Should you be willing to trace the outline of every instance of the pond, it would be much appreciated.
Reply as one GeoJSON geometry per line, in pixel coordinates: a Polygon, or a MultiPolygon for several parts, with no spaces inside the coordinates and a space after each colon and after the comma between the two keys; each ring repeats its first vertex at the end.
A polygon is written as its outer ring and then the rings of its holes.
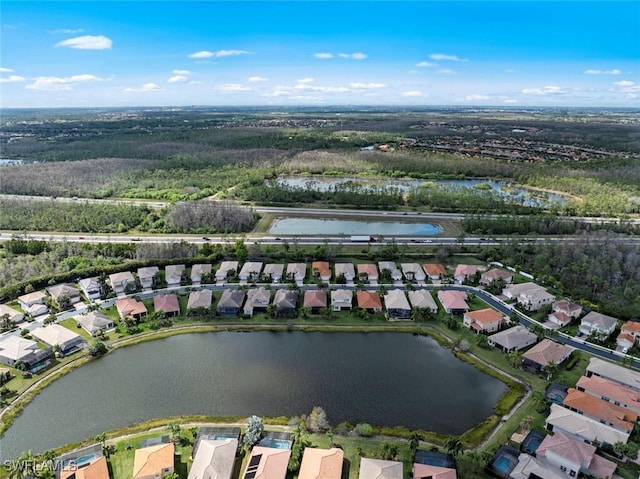
{"type": "Polygon", "coordinates": [[[268,232],[274,235],[360,235],[387,236],[433,236],[442,233],[442,227],[431,223],[403,222],[391,221],[387,222],[332,219],[319,219],[289,217],[285,218],[277,218],[271,223],[268,232]]]}
{"type": "Polygon", "coordinates": [[[401,425],[449,434],[459,434],[485,420],[507,386],[457,359],[450,350],[442,348],[431,338],[399,333],[388,333],[222,332],[181,335],[124,348],[86,365],[55,381],[32,401],[0,440],[0,460],[12,459],[29,448],[36,453],[68,443],[90,438],[102,432],[154,418],[190,414],[221,416],[291,416],[309,413],[314,406],[323,406],[332,425],[348,419],[351,423],[367,422],[379,425],[401,425]]]}

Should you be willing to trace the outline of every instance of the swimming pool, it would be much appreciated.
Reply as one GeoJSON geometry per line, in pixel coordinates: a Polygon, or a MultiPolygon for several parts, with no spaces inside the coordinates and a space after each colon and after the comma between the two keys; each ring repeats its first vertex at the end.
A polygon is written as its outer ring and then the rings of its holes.
{"type": "Polygon", "coordinates": [[[267,437],[260,441],[259,445],[265,447],[280,449],[290,449],[292,445],[290,441],[282,439],[271,438],[267,437]]]}
{"type": "Polygon", "coordinates": [[[96,458],[98,456],[94,453],[90,454],[88,454],[75,459],[75,460],[72,461],[78,466],[83,465],[90,462],[96,458]]]}

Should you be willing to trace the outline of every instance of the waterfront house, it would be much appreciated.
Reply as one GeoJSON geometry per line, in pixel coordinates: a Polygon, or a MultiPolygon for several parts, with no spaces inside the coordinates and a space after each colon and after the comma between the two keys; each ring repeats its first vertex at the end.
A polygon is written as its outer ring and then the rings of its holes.
{"type": "Polygon", "coordinates": [[[600,446],[607,445],[612,445],[618,442],[627,443],[629,439],[629,433],[613,428],[598,421],[557,404],[550,404],[550,412],[545,421],[545,425],[547,429],[556,433],[561,432],[585,442],[592,443],[596,443],[600,446]]]}
{"type": "Polygon", "coordinates": [[[559,365],[563,362],[570,356],[574,349],[572,347],[557,343],[548,339],[544,339],[522,355],[524,365],[536,371],[541,371],[547,366],[552,363],[559,365]]]}
{"type": "Polygon", "coordinates": [[[226,317],[236,317],[239,313],[245,298],[245,291],[228,289],[223,291],[216,308],[216,315],[226,317]]]}
{"type": "Polygon", "coordinates": [[[129,289],[137,290],[135,279],[133,275],[130,271],[123,271],[125,272],[116,273],[109,275],[109,282],[113,290],[117,294],[124,294],[129,289]]]}
{"type": "Polygon", "coordinates": [[[625,367],[620,366],[598,358],[591,357],[585,374],[587,377],[596,376],[608,379],[637,391],[640,391],[640,373],[625,367]]]}
{"type": "Polygon", "coordinates": [[[94,454],[94,458],[87,463],[69,465],[62,468],[56,476],[59,479],[110,479],[106,457],[101,455],[96,457],[94,454]]]}
{"type": "Polygon", "coordinates": [[[495,268],[485,272],[481,274],[479,284],[483,285],[487,285],[496,280],[502,278],[507,285],[513,282],[513,273],[501,269],[495,268]]]}
{"type": "Polygon", "coordinates": [[[224,439],[201,439],[198,444],[190,471],[187,479],[231,479],[233,473],[238,447],[238,439],[232,438],[224,439]]]}
{"type": "Polygon", "coordinates": [[[376,265],[371,263],[365,264],[357,264],[357,271],[359,280],[363,282],[374,282],[374,283],[378,281],[378,270],[376,265]]]}
{"type": "Polygon", "coordinates": [[[398,461],[391,461],[387,460],[373,459],[362,457],[360,460],[359,479],[403,479],[403,463],[398,461]]]}
{"type": "Polygon", "coordinates": [[[0,304],[0,318],[6,315],[8,322],[14,324],[20,322],[24,319],[24,314],[12,308],[5,304],[0,304]]]}
{"type": "Polygon", "coordinates": [[[263,274],[269,282],[277,283],[281,282],[283,276],[284,270],[284,264],[280,263],[271,263],[264,266],[263,274]]]}
{"type": "Polygon", "coordinates": [[[177,264],[175,265],[167,265],[165,268],[165,282],[167,283],[167,287],[175,287],[180,286],[182,279],[183,272],[185,271],[185,264],[177,264]]]}
{"type": "Polygon", "coordinates": [[[429,290],[425,289],[419,289],[417,290],[409,291],[408,295],[412,308],[425,309],[430,311],[431,313],[436,314],[438,310],[437,304],[434,299],[429,290]]]}
{"type": "Polygon", "coordinates": [[[519,325],[494,334],[490,335],[488,339],[489,344],[506,353],[523,349],[534,344],[538,341],[537,335],[531,332],[524,325],[519,325]]]}
{"type": "Polygon", "coordinates": [[[378,267],[381,274],[385,270],[389,271],[392,281],[402,281],[402,274],[398,268],[395,262],[389,261],[378,261],[378,267]]]}
{"type": "Polygon", "coordinates": [[[196,310],[202,310],[202,308],[207,310],[211,307],[212,299],[213,294],[211,290],[207,289],[202,289],[204,290],[192,291],[189,295],[187,306],[187,311],[189,315],[196,310]]]}
{"type": "Polygon", "coordinates": [[[384,300],[387,313],[389,319],[411,319],[411,307],[403,290],[399,289],[391,289],[384,296],[384,300]]]}
{"type": "Polygon", "coordinates": [[[30,316],[34,318],[48,314],[48,309],[46,302],[47,295],[42,291],[35,291],[30,293],[25,294],[18,297],[19,306],[30,316]]]}
{"type": "Polygon", "coordinates": [[[521,453],[518,458],[518,463],[509,475],[510,479],[534,479],[538,478],[549,479],[566,479],[566,474],[544,461],[525,453],[521,453]]]}
{"type": "Polygon", "coordinates": [[[247,298],[244,306],[243,313],[248,316],[252,316],[256,312],[266,312],[270,301],[270,291],[263,287],[258,287],[260,288],[250,289],[247,293],[247,298]]]}
{"type": "Polygon", "coordinates": [[[26,371],[37,372],[47,367],[54,362],[54,356],[52,350],[48,348],[43,349],[39,348],[37,342],[15,335],[8,335],[0,338],[0,363],[11,367],[15,367],[15,363],[19,361],[25,364],[26,371]]]}
{"type": "Polygon", "coordinates": [[[445,467],[414,463],[412,469],[412,479],[456,479],[457,477],[456,469],[445,467]]]}
{"type": "Polygon", "coordinates": [[[323,281],[324,282],[329,282],[331,279],[331,271],[329,263],[325,261],[313,261],[312,264],[312,273],[315,278],[323,281]]]}
{"type": "Polygon", "coordinates": [[[259,446],[254,446],[248,459],[246,468],[242,474],[241,478],[246,479],[285,479],[287,474],[287,469],[291,453],[291,449],[281,449],[259,446]]]}
{"type": "Polygon", "coordinates": [[[486,309],[463,313],[463,324],[473,332],[477,334],[481,333],[488,334],[496,332],[500,330],[505,321],[503,314],[492,308],[484,308],[486,309]]]}
{"type": "Polygon", "coordinates": [[[91,277],[89,278],[85,278],[78,281],[80,288],[90,302],[100,298],[102,291],[101,285],[99,277],[91,277]]]}
{"type": "Polygon", "coordinates": [[[579,328],[579,332],[584,335],[588,336],[592,334],[602,339],[605,339],[614,332],[616,326],[618,321],[617,319],[594,311],[592,311],[582,318],[579,328]]]}
{"type": "Polygon", "coordinates": [[[405,278],[412,283],[414,281],[419,282],[424,282],[426,278],[426,274],[422,268],[418,263],[403,263],[400,265],[405,278]]]}
{"type": "Polygon", "coordinates": [[[159,294],[153,297],[154,307],[154,311],[157,313],[164,313],[167,317],[176,316],[180,315],[180,307],[178,298],[176,294],[159,294]]]}
{"type": "Polygon", "coordinates": [[[93,311],[80,315],[73,317],[79,325],[88,333],[93,336],[102,331],[108,331],[115,328],[115,324],[113,320],[101,311],[93,311]]]}
{"type": "Polygon", "coordinates": [[[273,299],[274,313],[276,317],[294,317],[296,314],[298,292],[296,291],[284,289],[278,289],[275,294],[273,299]]]}
{"type": "Polygon", "coordinates": [[[348,289],[340,289],[336,290],[331,290],[331,306],[334,311],[350,311],[352,308],[353,294],[352,290],[348,289]]]}
{"type": "Polygon", "coordinates": [[[239,273],[239,277],[240,281],[257,281],[259,280],[263,265],[263,262],[245,262],[242,267],[239,273]]]}
{"type": "Polygon", "coordinates": [[[640,414],[640,392],[629,388],[623,385],[602,377],[593,375],[592,377],[581,376],[576,385],[577,390],[582,391],[595,397],[612,403],[630,410],[637,414],[640,414]]]}
{"type": "Polygon", "coordinates": [[[299,284],[303,283],[306,276],[306,263],[288,263],[286,271],[286,275],[287,281],[295,282],[299,284]]]}
{"type": "Polygon", "coordinates": [[[634,430],[634,425],[638,419],[638,414],[609,402],[573,388],[569,388],[567,396],[563,400],[562,405],[567,408],[589,417],[617,429],[630,433],[634,430]]]}
{"type": "Polygon", "coordinates": [[[357,291],[356,295],[357,303],[359,308],[364,309],[370,312],[382,312],[382,304],[381,299],[378,293],[373,291],[357,291]]]}
{"type": "Polygon", "coordinates": [[[150,289],[154,286],[154,282],[159,269],[157,266],[150,266],[138,268],[137,272],[138,278],[140,282],[142,288],[146,290],[150,289]]]}
{"type": "Polygon", "coordinates": [[[446,269],[443,265],[435,263],[428,263],[423,265],[424,270],[426,274],[431,281],[439,281],[446,273],[446,269]]]}
{"type": "Polygon", "coordinates": [[[175,447],[173,442],[164,444],[160,444],[135,450],[133,470],[133,479],[161,479],[174,472],[174,461],[175,447]]]}
{"type": "Polygon", "coordinates": [[[470,278],[474,276],[478,272],[479,268],[477,265],[463,264],[457,264],[454,274],[454,279],[457,284],[461,284],[470,278]]]}
{"type": "Polygon", "coordinates": [[[438,299],[447,313],[457,315],[461,315],[471,310],[466,302],[467,296],[466,292],[462,291],[442,290],[437,292],[438,299]]]}
{"type": "Polygon", "coordinates": [[[210,278],[212,270],[212,264],[194,264],[191,269],[190,277],[192,284],[197,285],[201,283],[203,276],[207,276],[210,278]]]}
{"type": "Polygon", "coordinates": [[[60,352],[65,355],[73,353],[83,348],[87,344],[81,336],[67,328],[58,324],[53,323],[48,325],[34,329],[31,333],[33,337],[46,344],[51,347],[58,346],[60,347],[60,352]]]}
{"type": "Polygon", "coordinates": [[[130,318],[135,320],[139,322],[147,315],[147,309],[145,304],[139,301],[134,298],[124,298],[116,300],[116,308],[118,312],[121,319],[130,318]]]}
{"type": "Polygon", "coordinates": [[[312,290],[307,290],[304,292],[303,303],[303,307],[309,309],[313,314],[317,314],[326,309],[327,305],[327,294],[325,290],[319,289],[314,289],[312,290]]]}
{"type": "Polygon", "coordinates": [[[237,273],[238,265],[238,261],[223,261],[218,269],[215,274],[215,278],[217,282],[222,282],[229,278],[234,277],[237,273]]]}
{"type": "Polygon", "coordinates": [[[343,450],[338,448],[324,449],[309,447],[305,447],[303,456],[298,475],[298,479],[341,479],[342,475],[343,460],[344,456],[343,450]]]}
{"type": "Polygon", "coordinates": [[[352,263],[335,263],[334,267],[335,273],[335,278],[341,277],[342,275],[347,282],[353,282],[356,276],[355,269],[352,263]]]}

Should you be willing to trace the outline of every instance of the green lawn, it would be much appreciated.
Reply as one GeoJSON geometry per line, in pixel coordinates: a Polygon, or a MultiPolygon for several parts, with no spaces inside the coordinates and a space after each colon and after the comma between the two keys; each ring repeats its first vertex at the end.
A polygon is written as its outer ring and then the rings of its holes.
{"type": "Polygon", "coordinates": [[[77,334],[78,334],[88,341],[93,337],[82,328],[77,326],[78,324],[74,318],[69,318],[58,322],[59,324],[67,328],[77,334]]]}

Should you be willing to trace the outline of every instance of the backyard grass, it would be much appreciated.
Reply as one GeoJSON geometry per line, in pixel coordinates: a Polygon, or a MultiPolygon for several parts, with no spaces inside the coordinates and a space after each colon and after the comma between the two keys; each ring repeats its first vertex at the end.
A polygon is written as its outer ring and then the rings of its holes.
{"type": "Polygon", "coordinates": [[[81,336],[86,340],[92,339],[91,335],[81,327],[77,327],[77,323],[78,324],[74,318],[68,318],[57,323],[67,328],[77,334],[81,336]]]}

